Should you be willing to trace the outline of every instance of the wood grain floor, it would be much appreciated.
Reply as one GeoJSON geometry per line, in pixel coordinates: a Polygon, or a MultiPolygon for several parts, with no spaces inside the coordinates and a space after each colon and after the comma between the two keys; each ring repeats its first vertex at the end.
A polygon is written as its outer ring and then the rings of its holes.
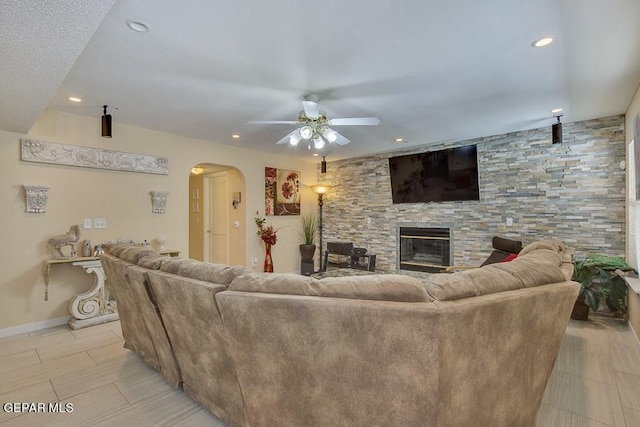
{"type": "MultiPolygon", "coordinates": [[[[82,425],[113,426],[226,426],[218,418],[179,391],[172,390],[154,370],[146,366],[137,356],[124,348],[119,321],[71,332],[66,326],[0,339],[0,402],[3,406],[0,416],[0,426],[78,426],[82,425]],[[5,412],[5,403],[24,403],[72,403],[74,412],[43,413],[39,412],[5,412]]],[[[625,322],[613,318],[593,316],[590,322],[571,321],[567,329],[562,348],[539,411],[537,427],[565,427],[640,426],[640,347],[633,333],[625,322]]]]}

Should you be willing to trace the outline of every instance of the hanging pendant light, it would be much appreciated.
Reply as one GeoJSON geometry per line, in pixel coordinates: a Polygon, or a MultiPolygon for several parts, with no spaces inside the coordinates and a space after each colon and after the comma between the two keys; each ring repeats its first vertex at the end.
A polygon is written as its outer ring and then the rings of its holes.
{"type": "Polygon", "coordinates": [[[109,114],[107,114],[107,105],[103,105],[102,126],[102,137],[111,138],[112,136],[112,116],[109,114]]]}
{"type": "Polygon", "coordinates": [[[327,169],[327,165],[325,156],[323,156],[321,163],[321,172],[322,174],[326,173],[327,169]]]}
{"type": "Polygon", "coordinates": [[[562,143],[563,138],[562,131],[562,124],[559,118],[563,115],[561,114],[554,116],[557,118],[557,122],[552,125],[552,144],[562,143]]]}

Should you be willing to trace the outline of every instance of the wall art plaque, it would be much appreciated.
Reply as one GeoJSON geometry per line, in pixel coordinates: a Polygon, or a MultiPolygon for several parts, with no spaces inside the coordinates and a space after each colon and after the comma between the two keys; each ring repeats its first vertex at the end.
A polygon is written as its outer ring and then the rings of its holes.
{"type": "Polygon", "coordinates": [[[55,164],[92,168],[166,175],[168,174],[168,159],[164,157],[158,157],[140,154],[136,154],[99,148],[67,145],[32,139],[21,139],[21,160],[31,162],[55,164]]]}

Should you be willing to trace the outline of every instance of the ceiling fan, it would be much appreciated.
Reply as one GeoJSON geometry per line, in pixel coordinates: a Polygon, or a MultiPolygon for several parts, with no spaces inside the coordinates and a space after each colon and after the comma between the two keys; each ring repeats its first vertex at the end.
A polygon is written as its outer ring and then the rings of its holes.
{"type": "Polygon", "coordinates": [[[288,143],[293,146],[297,146],[301,140],[307,140],[310,150],[312,141],[314,148],[321,149],[325,147],[326,143],[334,143],[338,145],[346,145],[351,141],[331,128],[331,126],[365,125],[374,126],[379,124],[380,120],[376,117],[340,118],[329,119],[324,112],[319,109],[318,97],[314,95],[308,95],[303,102],[303,111],[299,112],[298,120],[294,121],[250,121],[246,124],[278,124],[299,125],[299,127],[289,133],[279,140],[276,144],[283,144],[288,143]]]}

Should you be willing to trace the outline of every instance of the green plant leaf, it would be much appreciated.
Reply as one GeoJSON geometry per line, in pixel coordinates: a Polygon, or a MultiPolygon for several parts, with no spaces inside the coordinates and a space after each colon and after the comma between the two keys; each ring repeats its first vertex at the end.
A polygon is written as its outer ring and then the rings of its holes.
{"type": "Polygon", "coordinates": [[[626,263],[622,257],[617,257],[602,255],[591,255],[580,261],[574,261],[574,275],[573,279],[581,283],[581,290],[579,295],[594,312],[598,310],[601,298],[604,297],[607,307],[613,312],[626,312],[626,297],[627,287],[623,277],[619,276],[619,272],[636,271],[626,263]]]}
{"type": "Polygon", "coordinates": [[[314,213],[308,213],[300,215],[300,219],[302,227],[302,236],[304,243],[310,245],[315,244],[316,237],[318,232],[318,221],[314,213]]]}
{"type": "Polygon", "coordinates": [[[590,307],[592,311],[596,312],[598,309],[601,295],[599,291],[592,289],[585,288],[583,293],[584,297],[584,302],[590,307]]]}

